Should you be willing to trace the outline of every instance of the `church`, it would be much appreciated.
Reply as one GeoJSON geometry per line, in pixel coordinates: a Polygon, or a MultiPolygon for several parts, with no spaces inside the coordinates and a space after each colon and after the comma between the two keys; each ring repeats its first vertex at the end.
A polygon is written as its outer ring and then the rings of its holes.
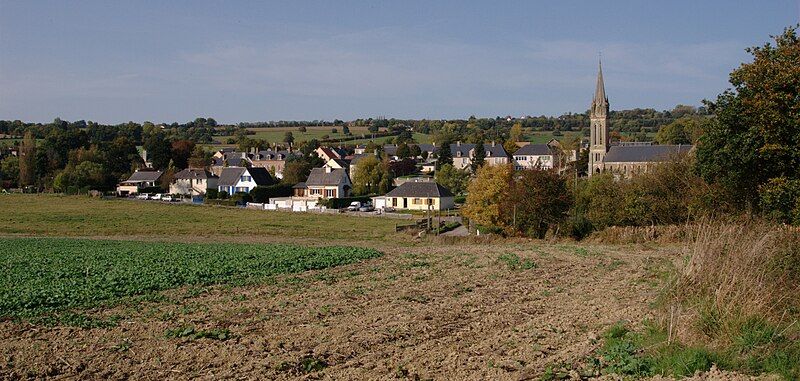
{"type": "Polygon", "coordinates": [[[602,68],[600,63],[597,79],[596,89],[590,110],[590,129],[588,175],[610,172],[618,177],[630,177],[636,174],[646,172],[654,165],[668,160],[677,155],[688,153],[694,147],[690,145],[655,145],[650,142],[616,142],[612,144],[609,135],[609,102],[605,92],[602,68]]]}

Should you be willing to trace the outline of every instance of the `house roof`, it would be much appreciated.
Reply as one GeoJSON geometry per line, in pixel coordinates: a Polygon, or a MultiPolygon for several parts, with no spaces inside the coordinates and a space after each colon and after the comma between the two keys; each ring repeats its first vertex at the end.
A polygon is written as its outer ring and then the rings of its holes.
{"type": "Polygon", "coordinates": [[[454,196],[448,189],[434,182],[406,182],[389,192],[384,196],[389,197],[412,197],[427,198],[450,197],[454,196]]]}
{"type": "Polygon", "coordinates": [[[527,144],[514,152],[514,155],[552,155],[550,148],[547,144],[527,144]]]}
{"type": "MultiPolygon", "coordinates": [[[[451,152],[453,157],[469,157],[470,156],[469,152],[475,148],[477,144],[461,143],[454,143],[450,145],[451,152]],[[458,152],[462,152],[460,156],[458,154],[458,152]]],[[[501,144],[484,143],[484,147],[487,154],[485,155],[488,157],[504,157],[508,155],[501,144]]]]}
{"type": "Polygon", "coordinates": [[[219,166],[224,166],[226,159],[228,166],[239,167],[244,166],[241,164],[249,164],[249,159],[243,159],[240,153],[235,152],[231,153],[227,153],[225,157],[221,158],[214,158],[214,165],[219,166]]]}
{"type": "Polygon", "coordinates": [[[672,155],[687,153],[694,147],[690,145],[652,145],[650,146],[611,146],[603,161],[607,163],[624,162],[657,162],[669,160],[672,155]]]}
{"type": "Polygon", "coordinates": [[[354,155],[350,161],[350,163],[351,165],[355,165],[360,161],[365,158],[371,156],[376,156],[372,153],[366,153],[362,154],[354,155]]]}
{"type": "Polygon", "coordinates": [[[218,177],[203,169],[191,169],[187,168],[175,174],[174,179],[183,179],[202,180],[212,178],[216,178],[218,177]]]}
{"type": "Polygon", "coordinates": [[[156,181],[160,178],[163,173],[162,171],[135,171],[130,177],[127,181],[132,182],[145,182],[156,181]]]}
{"type": "Polygon", "coordinates": [[[329,161],[332,161],[338,165],[342,168],[348,168],[350,163],[348,160],[336,158],[333,158],[329,161]]]}
{"type": "Polygon", "coordinates": [[[270,150],[264,150],[258,152],[259,158],[256,160],[286,160],[288,157],[296,155],[296,153],[285,150],[276,151],[270,150]]]}
{"type": "Polygon", "coordinates": [[[329,186],[341,184],[347,177],[347,172],[343,169],[331,169],[329,173],[325,168],[313,168],[310,173],[306,182],[306,186],[329,186]]]}
{"type": "Polygon", "coordinates": [[[240,178],[245,171],[245,168],[241,167],[227,167],[222,170],[219,177],[218,184],[220,186],[233,186],[237,184],[240,178]]]}
{"type": "Polygon", "coordinates": [[[221,172],[218,183],[219,186],[235,186],[239,181],[242,175],[246,172],[250,175],[255,183],[260,186],[270,185],[274,183],[274,181],[269,173],[265,168],[261,167],[246,168],[242,167],[225,167],[221,172]]]}
{"type": "Polygon", "coordinates": [[[306,189],[307,187],[305,182],[299,182],[293,186],[293,189],[306,189]]]}
{"type": "Polygon", "coordinates": [[[319,147],[320,150],[329,158],[337,158],[341,156],[333,149],[328,147],[319,147]]]}

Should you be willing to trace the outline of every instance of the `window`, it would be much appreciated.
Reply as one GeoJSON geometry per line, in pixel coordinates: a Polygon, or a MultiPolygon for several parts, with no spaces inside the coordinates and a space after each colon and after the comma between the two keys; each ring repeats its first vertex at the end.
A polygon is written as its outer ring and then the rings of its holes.
{"type": "Polygon", "coordinates": [[[321,195],[321,190],[319,189],[310,189],[311,196],[312,195],[321,195]]]}
{"type": "Polygon", "coordinates": [[[432,198],[428,198],[427,201],[427,205],[435,205],[434,200],[432,198]]]}
{"type": "Polygon", "coordinates": [[[236,192],[245,192],[245,193],[249,192],[249,191],[248,187],[236,187],[236,192]]]}
{"type": "Polygon", "coordinates": [[[252,181],[252,177],[250,176],[241,176],[240,180],[243,182],[248,182],[252,181]]]}
{"type": "Polygon", "coordinates": [[[328,198],[332,198],[336,197],[336,189],[326,189],[325,192],[325,196],[328,198]]]}

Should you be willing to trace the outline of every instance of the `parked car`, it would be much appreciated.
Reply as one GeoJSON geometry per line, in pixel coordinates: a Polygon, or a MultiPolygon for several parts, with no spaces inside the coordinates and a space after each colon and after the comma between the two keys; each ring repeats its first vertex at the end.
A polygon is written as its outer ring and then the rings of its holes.
{"type": "Polygon", "coordinates": [[[176,201],[178,200],[171,195],[167,194],[162,197],[161,200],[164,201],[169,202],[176,201]]]}
{"type": "Polygon", "coordinates": [[[362,206],[361,202],[357,201],[353,201],[348,207],[347,210],[350,211],[358,211],[362,206]]]}
{"type": "Polygon", "coordinates": [[[163,194],[159,193],[158,193],[151,197],[153,198],[150,199],[155,200],[161,200],[163,196],[163,194]]]}
{"type": "Polygon", "coordinates": [[[150,199],[150,195],[146,193],[143,193],[136,196],[137,199],[146,200],[150,199]]]}
{"type": "Polygon", "coordinates": [[[361,206],[358,210],[361,212],[370,212],[375,210],[371,203],[365,203],[365,204],[361,206]]]}

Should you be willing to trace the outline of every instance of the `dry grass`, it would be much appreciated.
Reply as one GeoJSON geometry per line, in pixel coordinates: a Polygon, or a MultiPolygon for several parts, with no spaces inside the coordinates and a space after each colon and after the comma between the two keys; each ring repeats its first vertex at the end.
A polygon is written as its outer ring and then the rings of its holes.
{"type": "Polygon", "coordinates": [[[657,243],[663,244],[688,242],[692,240],[697,232],[697,225],[656,225],[639,227],[635,226],[621,227],[614,226],[592,233],[586,240],[586,242],[615,245],[622,244],[657,243]]]}
{"type": "Polygon", "coordinates": [[[713,339],[719,345],[730,345],[734,337],[741,334],[743,326],[755,319],[776,327],[778,332],[788,333],[796,330],[800,316],[800,233],[796,229],[754,222],[743,224],[702,224],[694,227],[693,240],[688,246],[688,260],[679,272],[667,295],[669,312],[666,317],[671,321],[670,326],[685,326],[678,333],[682,340],[692,341],[713,339]],[[687,326],[677,323],[680,307],[685,308],[683,320],[695,322],[687,326]]]}

